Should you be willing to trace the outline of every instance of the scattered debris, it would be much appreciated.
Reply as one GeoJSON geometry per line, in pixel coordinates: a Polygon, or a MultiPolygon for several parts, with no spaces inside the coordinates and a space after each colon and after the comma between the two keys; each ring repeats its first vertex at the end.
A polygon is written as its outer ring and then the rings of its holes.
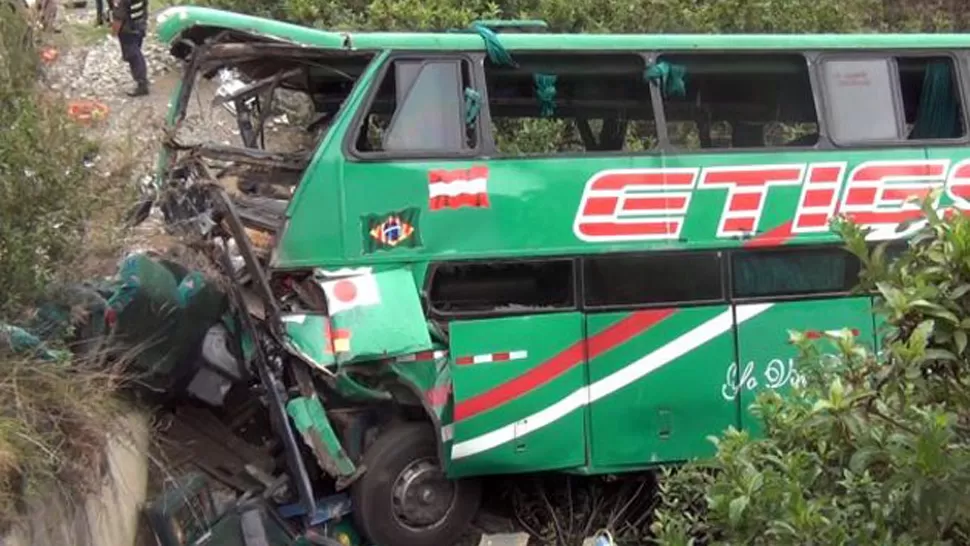
{"type": "Polygon", "coordinates": [[[530,536],[526,533],[508,533],[506,534],[483,535],[479,543],[479,546],[528,546],[530,536]]]}
{"type": "Polygon", "coordinates": [[[57,60],[59,55],[59,51],[53,47],[49,46],[41,49],[39,55],[42,61],[47,64],[50,64],[57,60]]]}
{"type": "Polygon", "coordinates": [[[68,115],[73,119],[83,124],[87,125],[103,121],[107,118],[109,111],[108,106],[96,100],[79,99],[68,101],[68,115]]]}

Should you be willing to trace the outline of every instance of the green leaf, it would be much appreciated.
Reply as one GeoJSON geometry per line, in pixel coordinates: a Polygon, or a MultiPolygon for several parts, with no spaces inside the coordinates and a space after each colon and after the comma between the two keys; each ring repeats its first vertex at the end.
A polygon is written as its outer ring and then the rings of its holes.
{"type": "Polygon", "coordinates": [[[947,360],[954,361],[958,360],[956,356],[951,352],[944,349],[936,348],[930,348],[925,350],[924,358],[927,360],[947,360]]]}
{"type": "Polygon", "coordinates": [[[844,394],[844,386],[840,377],[836,376],[832,381],[830,385],[829,392],[830,399],[834,401],[839,401],[843,398],[844,394]]]}
{"type": "Polygon", "coordinates": [[[743,495],[732,500],[729,504],[729,520],[732,526],[737,526],[741,519],[744,511],[749,503],[749,498],[747,495],[743,495]]]}
{"type": "Polygon", "coordinates": [[[865,471],[880,452],[880,450],[874,447],[863,447],[854,453],[851,457],[848,465],[850,470],[855,473],[860,474],[865,471]]]}
{"type": "Polygon", "coordinates": [[[954,324],[959,324],[960,322],[956,315],[946,309],[942,305],[932,303],[924,299],[921,299],[910,302],[910,307],[918,309],[926,314],[936,317],[945,319],[954,324]]]}
{"type": "Polygon", "coordinates": [[[954,340],[956,344],[957,352],[958,354],[962,354],[965,350],[967,345],[968,340],[966,331],[961,330],[957,330],[953,332],[954,340]]]}
{"type": "Polygon", "coordinates": [[[970,290],[970,284],[965,283],[950,291],[949,297],[952,299],[957,299],[967,294],[970,290]]]}

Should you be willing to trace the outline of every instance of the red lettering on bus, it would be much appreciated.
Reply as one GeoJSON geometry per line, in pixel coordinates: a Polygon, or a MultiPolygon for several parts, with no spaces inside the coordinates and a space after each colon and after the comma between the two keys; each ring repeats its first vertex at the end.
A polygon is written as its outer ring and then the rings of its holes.
{"type": "Polygon", "coordinates": [[[597,173],[587,184],[574,225],[574,232],[581,240],[593,242],[675,239],[679,238],[699,169],[694,168],[678,169],[650,169],[609,170],[597,173]]]}
{"type": "Polygon", "coordinates": [[[747,235],[757,231],[769,187],[779,185],[797,185],[801,183],[805,168],[805,164],[783,165],[731,166],[704,168],[698,188],[726,188],[728,192],[727,198],[718,227],[717,237],[726,237],[747,235]]]}
{"type": "Polygon", "coordinates": [[[840,211],[858,224],[876,228],[894,227],[900,223],[917,219],[921,216],[918,203],[911,203],[906,200],[913,197],[922,199],[935,189],[942,187],[946,179],[948,160],[894,160],[892,161],[873,161],[864,163],[855,168],[848,180],[840,211]]]}
{"type": "Polygon", "coordinates": [[[970,213],[970,159],[965,159],[949,169],[950,159],[868,160],[852,170],[842,192],[847,162],[824,162],[809,164],[718,166],[701,169],[693,168],[622,169],[599,172],[587,182],[573,230],[581,240],[593,242],[676,239],[680,237],[694,188],[727,190],[727,198],[718,223],[717,238],[757,233],[770,186],[803,184],[797,206],[791,213],[790,234],[823,233],[829,231],[829,222],[837,214],[843,214],[858,224],[872,229],[871,239],[893,238],[905,235],[896,231],[899,224],[921,219],[920,200],[942,187],[955,209],[970,213]]]}
{"type": "Polygon", "coordinates": [[[837,210],[838,200],[846,167],[846,162],[811,164],[809,170],[796,211],[792,229],[792,233],[815,233],[828,231],[830,221],[834,216],[837,210]]]}

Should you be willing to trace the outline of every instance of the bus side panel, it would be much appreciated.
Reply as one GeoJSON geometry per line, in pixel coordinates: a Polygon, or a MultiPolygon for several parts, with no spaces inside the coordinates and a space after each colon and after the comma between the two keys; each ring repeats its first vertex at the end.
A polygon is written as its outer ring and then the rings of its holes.
{"type": "Polygon", "coordinates": [[[587,317],[589,367],[590,373],[591,473],[626,467],[637,467],[659,462],[676,461],[712,454],[713,446],[706,438],[737,424],[737,404],[722,398],[720,391],[724,368],[730,364],[735,354],[732,312],[727,304],[679,309],[673,308],[594,314],[587,317]]]}
{"type": "Polygon", "coordinates": [[[736,307],[738,316],[742,316],[750,309],[757,306],[770,306],[757,316],[738,326],[738,340],[740,364],[720,372],[724,382],[724,400],[741,400],[741,426],[755,435],[760,435],[763,428],[760,421],[749,410],[759,391],[773,389],[783,396],[789,392],[793,383],[799,381],[798,350],[789,340],[789,330],[799,331],[814,339],[824,354],[838,354],[833,341],[826,340],[826,332],[834,333],[843,329],[851,330],[859,344],[872,348],[873,330],[871,299],[865,296],[861,297],[771,303],[743,304],[736,307]],[[733,383],[729,383],[729,377],[735,378],[733,383]]]}
{"type": "Polygon", "coordinates": [[[454,389],[453,438],[449,476],[460,476],[528,472],[579,467],[586,464],[586,435],[583,408],[587,398],[585,386],[586,363],[583,348],[583,315],[574,312],[451,322],[450,327],[450,363],[454,389]]]}

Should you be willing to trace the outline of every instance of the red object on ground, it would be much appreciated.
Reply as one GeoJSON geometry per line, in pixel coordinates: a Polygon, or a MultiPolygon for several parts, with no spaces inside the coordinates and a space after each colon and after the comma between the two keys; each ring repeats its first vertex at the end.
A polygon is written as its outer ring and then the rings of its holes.
{"type": "Polygon", "coordinates": [[[73,100],[68,102],[68,115],[77,121],[85,124],[89,124],[94,121],[100,121],[106,118],[109,112],[108,107],[104,104],[96,101],[85,99],[73,100]]]}
{"type": "Polygon", "coordinates": [[[110,307],[105,310],[104,316],[105,322],[109,328],[113,328],[117,321],[117,311],[113,308],[110,307]]]}
{"type": "Polygon", "coordinates": [[[58,57],[59,53],[57,49],[53,47],[44,47],[40,52],[40,57],[42,61],[46,64],[50,64],[54,62],[58,57]]]}

